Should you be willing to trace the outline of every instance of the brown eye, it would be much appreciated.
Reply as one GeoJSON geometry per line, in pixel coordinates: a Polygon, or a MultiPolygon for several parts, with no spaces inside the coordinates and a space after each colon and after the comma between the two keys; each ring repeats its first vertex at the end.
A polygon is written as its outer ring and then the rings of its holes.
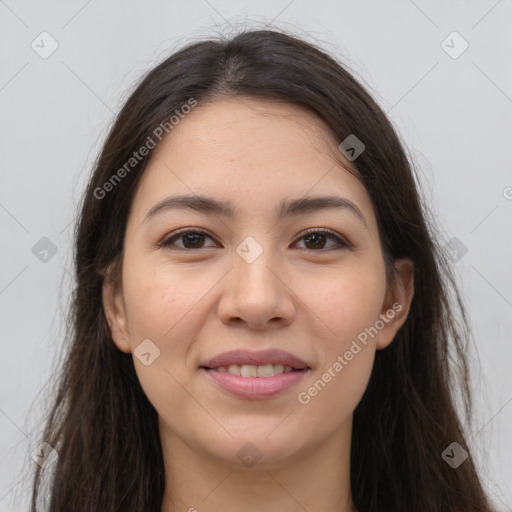
{"type": "Polygon", "coordinates": [[[186,230],[181,230],[162,241],[160,245],[167,248],[188,249],[192,250],[197,249],[207,248],[209,247],[204,247],[205,239],[213,239],[202,230],[193,229],[195,230],[190,229],[186,230]],[[180,242],[184,245],[175,245],[176,241],[180,242]]]}
{"type": "Polygon", "coordinates": [[[327,240],[334,240],[336,243],[334,247],[335,249],[337,244],[338,248],[350,248],[349,244],[339,236],[333,232],[329,230],[314,230],[316,231],[311,231],[302,236],[299,240],[305,240],[306,249],[310,249],[316,251],[329,250],[333,248],[333,247],[326,247],[327,240]]]}
{"type": "MultiPolygon", "coordinates": [[[[182,229],[172,234],[161,242],[159,245],[168,249],[189,250],[195,250],[208,248],[214,246],[204,246],[206,239],[214,240],[205,231],[197,229],[182,229]],[[181,245],[175,243],[179,241],[181,245]]],[[[318,252],[336,249],[344,249],[352,247],[346,241],[333,231],[322,229],[306,232],[299,240],[305,240],[305,249],[318,252]],[[334,246],[328,247],[329,240],[335,242],[334,246]]]]}

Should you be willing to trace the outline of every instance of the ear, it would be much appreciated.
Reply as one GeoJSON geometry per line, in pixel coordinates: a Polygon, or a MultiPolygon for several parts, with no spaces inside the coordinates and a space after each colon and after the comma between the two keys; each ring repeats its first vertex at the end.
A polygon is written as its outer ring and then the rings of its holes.
{"type": "Polygon", "coordinates": [[[376,346],[377,350],[383,349],[390,345],[399,329],[400,329],[406,320],[409,313],[411,304],[414,294],[414,266],[412,262],[409,258],[404,258],[393,261],[396,270],[394,282],[388,286],[381,313],[380,318],[384,326],[379,332],[376,346]]]}
{"type": "Polygon", "coordinates": [[[129,337],[129,332],[127,326],[126,310],[122,291],[122,287],[115,279],[106,278],[103,283],[102,294],[103,306],[108,325],[111,333],[112,339],[119,350],[127,354],[131,352],[129,337]]]}

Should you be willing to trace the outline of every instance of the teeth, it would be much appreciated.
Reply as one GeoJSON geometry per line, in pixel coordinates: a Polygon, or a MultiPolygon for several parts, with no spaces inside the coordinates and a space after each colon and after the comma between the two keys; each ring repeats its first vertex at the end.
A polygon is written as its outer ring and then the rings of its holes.
{"type": "Polygon", "coordinates": [[[240,366],[238,365],[229,365],[228,368],[228,372],[234,375],[240,375],[240,366]]]}
{"type": "Polygon", "coordinates": [[[257,377],[257,366],[253,365],[242,365],[240,369],[240,375],[243,377],[257,377]]]}
{"type": "MultiPolygon", "coordinates": [[[[277,365],[272,365],[274,370],[274,375],[278,375],[284,373],[285,371],[286,366],[285,368],[282,364],[275,364],[277,365]]],[[[290,369],[286,372],[292,371],[291,367],[287,367],[290,369]]]]}
{"type": "Polygon", "coordinates": [[[270,377],[274,376],[274,369],[272,364],[266,364],[268,365],[257,366],[256,368],[258,377],[270,377]]]}
{"type": "Polygon", "coordinates": [[[277,364],[269,364],[257,366],[258,365],[239,365],[233,364],[228,366],[221,366],[215,369],[220,372],[227,372],[233,375],[245,377],[270,377],[284,373],[292,372],[292,367],[287,365],[277,364]]]}

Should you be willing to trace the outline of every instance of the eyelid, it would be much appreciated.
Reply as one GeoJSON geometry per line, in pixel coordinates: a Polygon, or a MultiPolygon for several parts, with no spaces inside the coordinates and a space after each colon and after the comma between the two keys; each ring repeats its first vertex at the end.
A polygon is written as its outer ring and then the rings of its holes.
{"type": "MultiPolygon", "coordinates": [[[[353,249],[353,246],[345,237],[330,229],[318,227],[319,228],[309,228],[298,234],[293,243],[295,244],[307,235],[318,232],[327,234],[338,241],[338,247],[327,249],[319,249],[317,250],[304,248],[306,251],[322,253],[337,249],[353,249]]],[[[202,228],[192,227],[181,228],[165,236],[157,245],[165,249],[169,249],[170,243],[173,240],[177,239],[181,235],[189,233],[201,233],[218,243],[212,235],[206,230],[202,228]]],[[[195,249],[189,249],[178,247],[177,250],[181,250],[190,252],[212,248],[208,247],[195,249]]]]}

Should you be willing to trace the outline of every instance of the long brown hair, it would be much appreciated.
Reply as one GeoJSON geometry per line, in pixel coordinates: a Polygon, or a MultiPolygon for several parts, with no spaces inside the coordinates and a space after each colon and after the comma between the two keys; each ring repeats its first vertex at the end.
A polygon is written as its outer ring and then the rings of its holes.
{"type": "Polygon", "coordinates": [[[362,512],[472,512],[490,511],[455,403],[456,389],[461,392],[465,422],[470,422],[471,401],[466,348],[470,335],[463,303],[448,260],[436,242],[433,220],[418,194],[412,166],[395,131],[382,110],[346,68],[318,48],[294,36],[272,30],[248,30],[229,39],[219,38],[193,43],[167,58],[143,77],[117,116],[98,158],[83,199],[75,231],[75,284],[70,315],[69,346],[42,438],[58,452],[58,459],[46,470],[48,478],[46,491],[40,466],[35,473],[31,509],[35,512],[41,494],[46,495],[49,512],[160,512],[166,482],[156,412],[138,382],[131,354],[122,353],[113,343],[103,309],[102,286],[106,268],[113,264],[120,268],[125,229],[134,193],[151,154],[142,158],[101,198],[99,192],[159,127],[192,98],[200,104],[220,98],[242,96],[300,104],[325,121],[340,142],[354,134],[366,147],[355,162],[359,177],[372,197],[389,272],[394,258],[409,257],[414,263],[415,293],[408,318],[389,347],[376,353],[374,368],[367,389],[354,412],[351,451],[351,489],[355,506],[362,512]],[[455,441],[468,453],[468,458],[455,470],[441,455],[455,441]]]}

